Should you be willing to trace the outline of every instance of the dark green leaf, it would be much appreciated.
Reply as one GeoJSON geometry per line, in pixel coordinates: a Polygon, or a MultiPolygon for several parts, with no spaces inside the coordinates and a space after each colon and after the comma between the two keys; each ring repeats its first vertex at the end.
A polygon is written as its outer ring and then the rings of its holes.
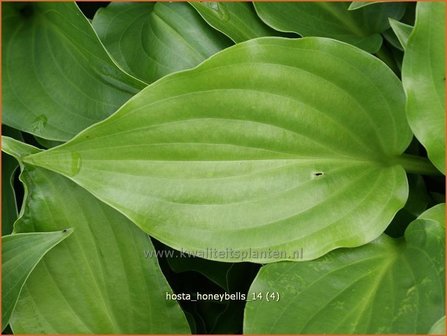
{"type": "Polygon", "coordinates": [[[99,9],[91,23],[105,46],[120,65],[128,72],[149,83],[154,81],[172,72],[192,68],[213,54],[230,45],[231,41],[207,25],[199,15],[186,3],[149,3],[145,2],[137,3],[112,3],[105,8],[99,9]]]}
{"type": "Polygon", "coordinates": [[[383,38],[395,49],[399,49],[397,50],[401,52],[403,51],[403,47],[402,47],[400,42],[395,34],[391,28],[390,28],[383,32],[382,34],[383,38]]]}
{"type": "Polygon", "coordinates": [[[182,254],[175,251],[173,251],[175,255],[167,259],[170,267],[174,272],[178,273],[190,271],[194,271],[200,273],[219,286],[225,290],[228,290],[227,278],[227,274],[233,263],[221,263],[200,258],[189,256],[191,257],[182,257],[182,254]]]}
{"type": "Polygon", "coordinates": [[[389,27],[388,17],[399,19],[402,17],[405,11],[405,4],[401,3],[382,4],[377,4],[352,11],[348,10],[349,2],[298,2],[294,3],[270,2],[257,2],[255,5],[256,10],[261,19],[273,28],[285,32],[294,32],[303,36],[317,36],[334,38],[357,46],[369,52],[377,52],[382,44],[382,38],[380,34],[389,27]]]}
{"type": "Polygon", "coordinates": [[[389,20],[392,29],[399,41],[402,48],[404,50],[408,42],[409,37],[413,29],[413,27],[404,23],[398,21],[391,18],[389,20]]]}
{"type": "Polygon", "coordinates": [[[426,334],[440,316],[445,315],[445,203],[432,209],[410,224],[406,231],[404,239],[392,239],[384,235],[371,243],[355,249],[339,249],[317,260],[302,263],[284,262],[264,266],[261,270],[250,289],[250,293],[279,293],[280,300],[267,302],[265,298],[247,303],[245,314],[244,332],[249,334],[274,333],[299,334],[313,333],[326,334],[426,334]]]}
{"type": "Polygon", "coordinates": [[[279,33],[268,26],[258,17],[251,3],[245,2],[191,2],[191,4],[198,12],[210,25],[230,38],[237,43],[258,37],[279,35],[279,33]]]}
{"type": "Polygon", "coordinates": [[[142,82],[138,81],[118,68],[108,55],[88,21],[73,2],[41,2],[15,3],[9,2],[2,5],[2,43],[3,123],[23,131],[51,140],[67,140],[88,126],[105,118],[146,85],[142,82]]]}

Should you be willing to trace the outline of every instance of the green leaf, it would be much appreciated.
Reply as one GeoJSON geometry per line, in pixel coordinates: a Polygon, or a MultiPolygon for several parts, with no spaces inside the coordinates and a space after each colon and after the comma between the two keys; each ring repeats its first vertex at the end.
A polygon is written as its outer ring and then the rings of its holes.
{"type": "Polygon", "coordinates": [[[147,82],[152,82],[170,73],[194,67],[213,54],[232,44],[227,38],[207,25],[191,6],[186,3],[142,3],[111,3],[105,8],[99,9],[95,15],[92,24],[105,46],[116,60],[126,71],[147,82]]]}
{"type": "Polygon", "coordinates": [[[8,235],[2,237],[2,330],[7,326],[22,289],[27,279],[33,270],[46,253],[72,233],[72,229],[65,229],[61,231],[51,232],[25,233],[8,235]]]}
{"type": "Polygon", "coordinates": [[[178,273],[194,271],[201,274],[227,292],[231,293],[239,290],[238,285],[244,282],[250,274],[254,272],[253,268],[256,265],[249,263],[227,263],[212,261],[197,257],[182,255],[179,251],[171,250],[173,253],[168,257],[166,259],[172,271],[178,273]]]}
{"type": "MultiPolygon", "coordinates": [[[[21,233],[59,230],[65,227],[71,227],[75,229],[71,237],[51,250],[33,271],[25,285],[10,322],[14,332],[21,334],[79,334],[83,333],[104,334],[112,334],[189,333],[186,319],[175,301],[166,301],[165,295],[172,292],[163,276],[155,257],[149,258],[144,257],[150,252],[154,253],[150,238],[123,216],[98,200],[77,185],[62,176],[46,170],[25,165],[20,178],[24,183],[26,197],[21,216],[15,224],[15,232],[21,233]]],[[[3,144],[9,148],[23,147],[15,152],[24,152],[30,148],[5,137],[3,144]]]]}
{"type": "Polygon", "coordinates": [[[422,212],[426,210],[430,200],[424,180],[421,175],[414,175],[412,174],[408,176],[410,194],[405,205],[405,209],[411,213],[416,217],[422,214],[422,212]]]}
{"type": "Polygon", "coordinates": [[[430,220],[435,221],[439,223],[445,227],[445,204],[443,203],[432,207],[420,215],[419,218],[427,220],[430,220]]]}
{"type": "Polygon", "coordinates": [[[258,17],[251,3],[243,2],[192,2],[190,3],[205,20],[210,25],[230,38],[237,43],[258,37],[279,35],[279,33],[268,26],[258,17]]]}
{"type": "Polygon", "coordinates": [[[37,3],[5,3],[2,8],[3,38],[2,60],[3,104],[3,123],[23,131],[51,140],[67,140],[88,126],[105,118],[146,85],[125,73],[116,66],[102,45],[87,19],[82,14],[74,2],[59,3],[51,2],[37,3]]]}
{"type": "Polygon", "coordinates": [[[446,317],[444,316],[436,322],[432,327],[429,332],[429,334],[433,334],[444,335],[446,334],[446,317]]]}
{"type": "Polygon", "coordinates": [[[445,204],[443,204],[441,221],[420,218],[412,222],[406,231],[404,239],[392,239],[384,235],[371,243],[355,249],[339,249],[317,260],[301,263],[284,262],[263,266],[248,293],[256,293],[279,292],[280,302],[261,300],[247,302],[245,313],[244,332],[250,334],[277,333],[298,334],[315,333],[324,334],[426,334],[435,321],[444,314],[445,270],[445,204]]]}
{"type": "Polygon", "coordinates": [[[405,49],[408,42],[409,37],[413,29],[413,27],[404,23],[398,21],[391,18],[389,20],[391,28],[397,37],[403,49],[405,49]]]}
{"type": "Polygon", "coordinates": [[[406,110],[410,126],[418,140],[423,144],[428,153],[428,157],[441,172],[445,174],[445,62],[445,2],[418,2],[416,12],[416,22],[407,44],[404,57],[402,73],[402,79],[407,97],[407,105],[406,110]]]}
{"type": "Polygon", "coordinates": [[[6,136],[2,136],[1,146],[1,150],[7,154],[13,157],[21,164],[24,157],[28,156],[32,154],[38,154],[41,150],[31,145],[22,142],[16,139],[6,136]]]}
{"type": "Polygon", "coordinates": [[[397,51],[402,57],[400,58],[403,58],[403,52],[402,54],[403,48],[400,42],[394,32],[390,27],[389,29],[388,29],[382,33],[383,38],[394,48],[391,48],[391,54],[393,51],[397,51]]]}
{"type": "Polygon", "coordinates": [[[378,237],[407,199],[408,187],[404,166],[418,168],[425,161],[401,155],[410,142],[412,136],[405,118],[404,95],[400,81],[381,61],[357,48],[330,39],[316,38],[289,39],[281,38],[259,38],[236,45],[217,54],[194,69],[166,77],[145,89],[107,120],[88,129],[66,144],[26,158],[26,162],[52,170],[65,175],[125,215],[144,230],[162,242],[178,250],[203,253],[205,258],[215,260],[269,262],[285,259],[314,259],[337,247],[362,245],[378,237]]]}
{"type": "Polygon", "coordinates": [[[315,36],[328,37],[343,41],[352,44],[369,52],[373,53],[378,51],[382,43],[382,38],[380,33],[386,30],[389,26],[388,17],[392,17],[398,19],[402,17],[405,11],[405,4],[399,3],[377,4],[373,6],[369,6],[353,11],[348,10],[349,2],[298,2],[294,3],[268,2],[257,2],[255,5],[256,11],[262,20],[273,28],[283,32],[294,32],[303,36],[315,36]]]}
{"type": "Polygon", "coordinates": [[[379,3],[374,1],[366,2],[358,1],[354,1],[352,2],[351,2],[348,8],[348,10],[357,10],[357,9],[377,3],[379,3]]]}
{"type": "Polygon", "coordinates": [[[55,147],[63,143],[63,142],[51,140],[46,140],[48,139],[41,138],[37,136],[34,136],[34,138],[39,145],[43,147],[48,149],[49,148],[55,147]]]}

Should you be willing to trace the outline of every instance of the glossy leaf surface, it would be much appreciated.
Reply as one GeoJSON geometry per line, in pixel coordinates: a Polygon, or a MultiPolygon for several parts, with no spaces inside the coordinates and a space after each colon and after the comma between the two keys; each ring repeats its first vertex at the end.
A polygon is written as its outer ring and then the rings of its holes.
{"type": "Polygon", "coordinates": [[[109,119],[88,129],[66,144],[27,158],[27,162],[64,174],[105,202],[123,213],[147,232],[171,247],[193,252],[215,249],[204,258],[228,261],[272,262],[281,259],[314,259],[337,247],[363,245],[379,236],[406,201],[408,189],[405,171],[400,164],[407,160],[400,156],[410,142],[411,134],[405,119],[403,90],[399,81],[385,65],[374,57],[356,48],[330,39],[312,38],[295,39],[261,38],[236,45],[214,56],[195,69],[172,75],[153,84],[131,100],[109,119]],[[296,256],[296,251],[304,251],[303,255],[296,256]]]}
{"type": "Polygon", "coordinates": [[[427,150],[428,156],[437,168],[445,174],[445,63],[445,2],[418,2],[416,12],[416,24],[408,40],[403,62],[402,79],[407,96],[407,114],[410,125],[415,135],[427,150]]]}
{"type": "Polygon", "coordinates": [[[279,33],[268,26],[258,17],[251,3],[247,2],[191,2],[191,4],[198,12],[210,25],[230,38],[237,43],[258,37],[279,35],[279,33]]]}
{"type": "Polygon", "coordinates": [[[105,8],[99,9],[91,23],[105,46],[120,65],[128,72],[149,83],[154,81],[172,72],[192,68],[213,54],[232,44],[230,40],[206,24],[190,5],[186,3],[150,3],[146,2],[134,3],[111,3],[105,8]]]}
{"type": "Polygon", "coordinates": [[[378,51],[382,43],[382,38],[379,34],[389,28],[388,17],[399,18],[404,14],[405,8],[405,4],[400,3],[384,4],[375,4],[371,6],[367,6],[353,11],[348,10],[349,2],[291,2],[287,3],[277,2],[256,2],[255,7],[258,14],[262,20],[273,28],[285,32],[293,32],[305,36],[317,36],[334,38],[357,46],[369,52],[374,52],[378,51]]]}
{"type": "Polygon", "coordinates": [[[280,302],[261,300],[248,302],[246,306],[244,332],[250,334],[276,333],[299,334],[313,333],[344,334],[422,334],[427,333],[440,316],[444,316],[445,268],[445,204],[437,206],[430,214],[425,214],[410,224],[403,239],[393,239],[383,235],[371,243],[355,249],[339,249],[317,260],[301,263],[284,262],[267,265],[262,268],[250,289],[250,293],[280,292],[280,302]]]}
{"type": "Polygon", "coordinates": [[[88,21],[82,14],[74,2],[55,2],[13,3],[3,3],[2,14],[2,29],[3,55],[2,59],[3,107],[3,123],[23,131],[51,140],[67,140],[88,126],[105,118],[146,85],[135,79],[118,68],[108,55],[88,21]]]}
{"type": "MultiPolygon", "coordinates": [[[[34,270],[25,285],[10,322],[15,333],[24,334],[36,333],[45,334],[79,334],[83,333],[112,334],[189,333],[187,322],[177,303],[165,300],[165,293],[171,291],[158,265],[156,258],[145,257],[153,248],[148,236],[119,213],[99,201],[87,192],[62,176],[40,168],[29,167],[25,165],[21,175],[26,191],[26,197],[20,218],[15,224],[15,233],[59,230],[65,227],[71,227],[75,229],[71,237],[50,251],[34,270]]],[[[20,159],[22,154],[33,149],[6,137],[3,142],[6,146],[6,150],[20,159]]]]}
{"type": "Polygon", "coordinates": [[[51,232],[25,233],[8,235],[2,237],[2,331],[8,323],[18,299],[23,286],[30,274],[39,262],[48,251],[72,233],[72,229],[65,229],[61,231],[51,232]]]}

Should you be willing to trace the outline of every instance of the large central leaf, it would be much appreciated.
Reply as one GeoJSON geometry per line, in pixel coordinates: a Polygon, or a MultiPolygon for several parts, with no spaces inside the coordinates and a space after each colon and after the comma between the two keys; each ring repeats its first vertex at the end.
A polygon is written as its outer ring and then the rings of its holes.
{"type": "Polygon", "coordinates": [[[260,38],[237,45],[217,54],[195,69],[169,76],[153,84],[126,104],[110,118],[88,129],[66,144],[25,159],[29,163],[47,168],[65,175],[126,215],[147,232],[174,248],[183,248],[191,251],[213,249],[205,258],[232,261],[249,260],[261,262],[296,258],[295,251],[304,259],[313,259],[339,246],[359,246],[379,236],[408,197],[405,171],[399,163],[407,160],[399,157],[410,142],[411,134],[404,115],[404,95],[400,82],[383,63],[359,49],[334,40],[318,38],[289,39],[279,38],[260,38]]]}

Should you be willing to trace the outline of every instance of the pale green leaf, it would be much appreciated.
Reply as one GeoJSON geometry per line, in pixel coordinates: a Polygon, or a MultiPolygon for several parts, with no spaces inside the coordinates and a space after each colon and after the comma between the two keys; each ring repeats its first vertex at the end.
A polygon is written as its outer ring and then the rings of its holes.
{"type": "Polygon", "coordinates": [[[152,82],[172,72],[192,68],[213,54],[230,45],[231,41],[206,24],[190,5],[186,3],[150,3],[146,2],[136,3],[128,3],[112,2],[105,8],[99,9],[95,15],[92,24],[105,46],[116,60],[126,71],[147,82],[152,82]]]}
{"type": "Polygon", "coordinates": [[[389,20],[391,28],[397,37],[403,49],[405,49],[406,46],[408,42],[409,37],[413,29],[413,27],[404,23],[398,21],[394,19],[390,18],[389,20]]]}
{"type": "MultiPolygon", "coordinates": [[[[20,177],[24,184],[26,196],[20,217],[14,227],[16,233],[60,230],[66,227],[75,228],[71,237],[51,250],[32,272],[24,287],[10,322],[13,332],[21,334],[147,334],[168,333],[172,334],[189,333],[187,322],[177,302],[165,300],[165,295],[172,292],[159,267],[152,244],[148,236],[123,216],[98,200],[81,188],[64,177],[44,169],[25,166],[20,177]],[[152,257],[145,258],[151,253],[152,257]]],[[[3,147],[14,148],[17,153],[25,153],[30,147],[8,138],[3,138],[3,147]]]]}
{"type": "Polygon", "coordinates": [[[210,25],[230,38],[237,43],[258,37],[279,35],[279,33],[268,26],[258,17],[251,3],[247,2],[191,2],[191,4],[198,12],[210,25]]]}
{"type": "Polygon", "coordinates": [[[88,126],[105,118],[146,85],[120,70],[108,55],[88,21],[82,14],[74,2],[50,2],[16,3],[9,2],[2,5],[2,47],[3,123],[23,131],[51,140],[67,140],[88,126]]]}
{"type": "Polygon", "coordinates": [[[418,2],[416,10],[416,21],[415,26],[408,40],[403,61],[402,78],[407,97],[407,116],[412,130],[417,138],[427,150],[429,158],[440,171],[445,173],[445,97],[445,2],[418,2]]]}
{"type": "Polygon", "coordinates": [[[420,215],[419,218],[427,220],[431,220],[436,221],[441,224],[445,227],[445,211],[446,211],[444,202],[442,203],[432,207],[420,215]]]}
{"type": "Polygon", "coordinates": [[[22,165],[22,159],[27,156],[33,154],[39,153],[41,150],[31,145],[22,142],[17,139],[2,135],[1,140],[1,150],[9,155],[14,157],[22,165]]]}
{"type": "Polygon", "coordinates": [[[414,220],[424,212],[432,201],[425,184],[423,177],[420,175],[408,174],[409,192],[409,196],[405,205],[401,210],[399,210],[386,230],[386,234],[392,237],[402,237],[408,224],[414,220]]]}
{"type": "MultiPolygon", "coordinates": [[[[279,301],[265,299],[247,302],[245,313],[244,332],[250,334],[304,334],[308,333],[317,334],[426,334],[439,317],[445,314],[444,308],[445,304],[445,216],[444,211],[438,221],[421,217],[410,224],[403,239],[392,239],[384,235],[367,245],[353,249],[339,249],[317,260],[302,263],[282,262],[264,266],[253,283],[249,292],[249,299],[253,298],[253,293],[279,293],[279,301]]],[[[440,206],[445,212],[445,204],[440,206]]]]}
{"type": "Polygon", "coordinates": [[[373,56],[359,49],[331,39],[315,38],[290,39],[278,38],[259,38],[236,45],[213,56],[195,69],[171,75],[149,86],[106,121],[91,127],[66,144],[26,158],[26,162],[64,174],[102,200],[123,213],[141,228],[169,246],[183,251],[202,252],[205,258],[214,260],[269,262],[285,259],[314,259],[337,247],[362,245],[378,237],[407,199],[408,187],[404,166],[417,169],[425,161],[401,155],[410,142],[412,136],[405,118],[404,95],[400,82],[390,69],[373,56]]]}
{"type": "Polygon", "coordinates": [[[377,3],[379,2],[371,1],[367,2],[359,1],[354,1],[352,2],[351,2],[348,8],[348,10],[357,10],[357,9],[377,3]]]}
{"type": "Polygon", "coordinates": [[[287,32],[293,32],[305,36],[317,36],[334,38],[351,44],[373,53],[378,51],[382,43],[382,38],[380,34],[389,27],[388,17],[399,19],[402,17],[405,11],[405,4],[401,3],[376,4],[373,6],[369,6],[352,11],[348,10],[349,2],[291,2],[287,3],[277,2],[256,2],[255,7],[258,14],[262,20],[273,28],[280,31],[287,32]]]}
{"type": "Polygon", "coordinates": [[[429,334],[445,335],[446,333],[446,317],[444,316],[436,322],[432,327],[429,332],[429,334]]]}
{"type": "Polygon", "coordinates": [[[65,229],[61,231],[51,232],[24,233],[8,235],[2,237],[2,330],[7,326],[22,289],[27,279],[33,270],[46,253],[56,245],[67,237],[72,233],[72,229],[65,229]]]}

